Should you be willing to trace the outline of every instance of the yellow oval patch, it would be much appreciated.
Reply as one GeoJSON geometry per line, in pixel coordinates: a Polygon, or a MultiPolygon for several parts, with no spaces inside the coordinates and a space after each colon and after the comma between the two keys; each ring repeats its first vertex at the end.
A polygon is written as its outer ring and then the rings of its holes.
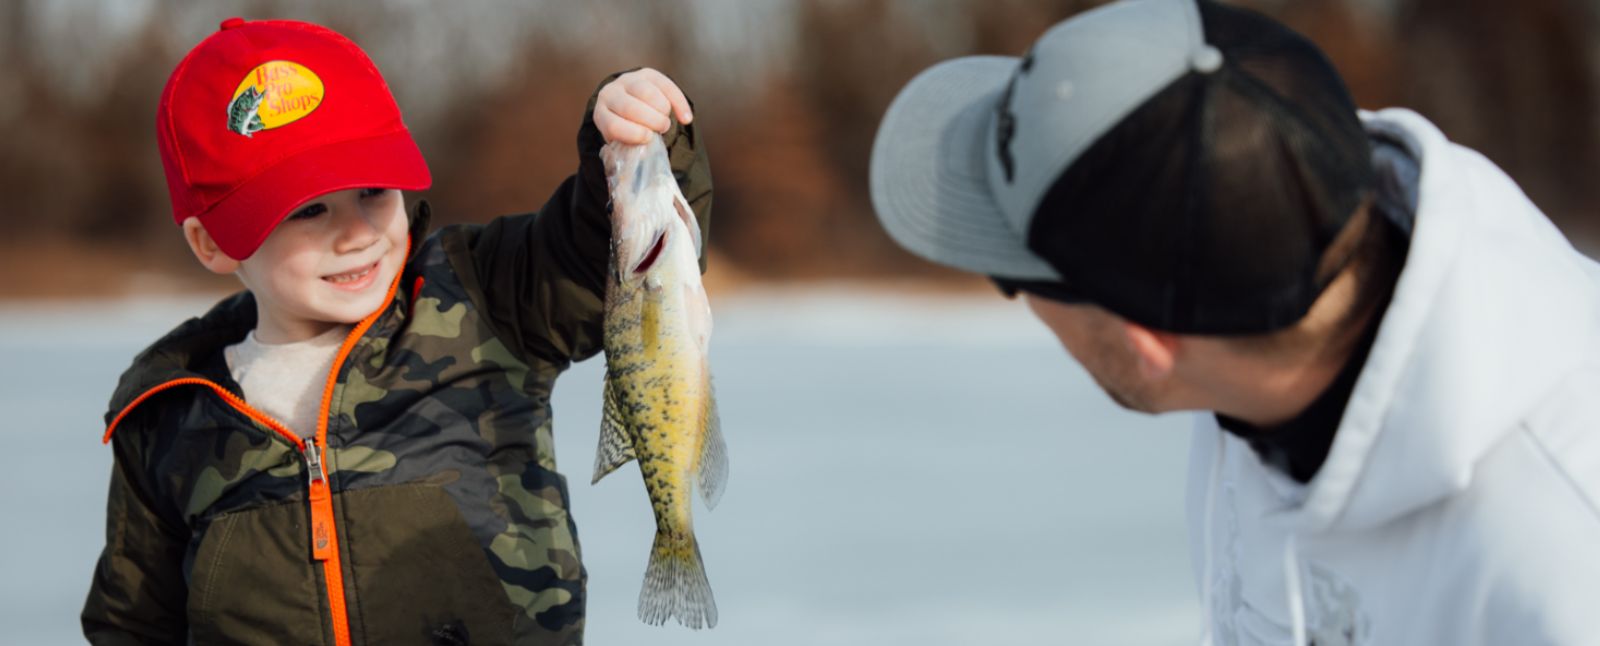
{"type": "Polygon", "coordinates": [[[232,100],[237,104],[241,94],[252,88],[254,97],[259,97],[259,105],[255,111],[260,120],[260,125],[250,131],[270,129],[282,126],[307,116],[319,106],[324,96],[324,86],[319,77],[309,69],[297,63],[279,60],[265,63],[254,68],[241,82],[232,95],[232,100]]]}

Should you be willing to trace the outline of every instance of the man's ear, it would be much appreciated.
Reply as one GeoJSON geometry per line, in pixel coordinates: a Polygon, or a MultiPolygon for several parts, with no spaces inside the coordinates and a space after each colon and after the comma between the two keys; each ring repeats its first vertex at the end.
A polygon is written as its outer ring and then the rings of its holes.
{"type": "Polygon", "coordinates": [[[192,251],[201,264],[211,271],[218,274],[231,274],[238,270],[240,263],[223,252],[196,217],[189,217],[182,224],[184,236],[192,251]]]}
{"type": "Polygon", "coordinates": [[[1122,321],[1124,339],[1136,358],[1141,376],[1148,381],[1158,381],[1166,379],[1172,374],[1181,345],[1181,338],[1175,334],[1154,330],[1132,322],[1122,321]]]}

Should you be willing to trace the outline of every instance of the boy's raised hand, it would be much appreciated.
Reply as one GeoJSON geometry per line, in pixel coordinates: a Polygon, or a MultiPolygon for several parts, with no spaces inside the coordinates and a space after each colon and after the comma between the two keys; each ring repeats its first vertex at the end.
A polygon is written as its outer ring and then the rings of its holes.
{"type": "Polygon", "coordinates": [[[693,117],[687,99],[681,90],[665,75],[651,68],[642,68],[622,75],[606,85],[599,92],[592,117],[596,126],[607,141],[635,145],[644,144],[652,133],[665,133],[671,126],[670,116],[675,113],[680,123],[689,124],[693,117]]]}

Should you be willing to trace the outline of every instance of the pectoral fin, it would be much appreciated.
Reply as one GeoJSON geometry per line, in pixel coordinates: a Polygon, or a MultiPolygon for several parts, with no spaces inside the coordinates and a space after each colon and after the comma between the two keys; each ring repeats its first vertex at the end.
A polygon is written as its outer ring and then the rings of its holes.
{"type": "Polygon", "coordinates": [[[697,259],[704,257],[704,245],[701,236],[701,231],[698,220],[693,211],[681,195],[674,193],[672,203],[678,216],[684,223],[692,239],[697,259]]]}

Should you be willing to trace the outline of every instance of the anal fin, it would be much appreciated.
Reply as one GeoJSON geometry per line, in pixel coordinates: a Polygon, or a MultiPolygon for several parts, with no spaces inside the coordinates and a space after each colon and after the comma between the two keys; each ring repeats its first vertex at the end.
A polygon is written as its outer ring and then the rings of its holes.
{"type": "Polygon", "coordinates": [[[707,390],[702,416],[704,427],[697,472],[697,486],[708,509],[714,509],[719,501],[725,488],[728,475],[728,465],[727,450],[720,428],[720,421],[714,393],[708,381],[707,390]]]}

